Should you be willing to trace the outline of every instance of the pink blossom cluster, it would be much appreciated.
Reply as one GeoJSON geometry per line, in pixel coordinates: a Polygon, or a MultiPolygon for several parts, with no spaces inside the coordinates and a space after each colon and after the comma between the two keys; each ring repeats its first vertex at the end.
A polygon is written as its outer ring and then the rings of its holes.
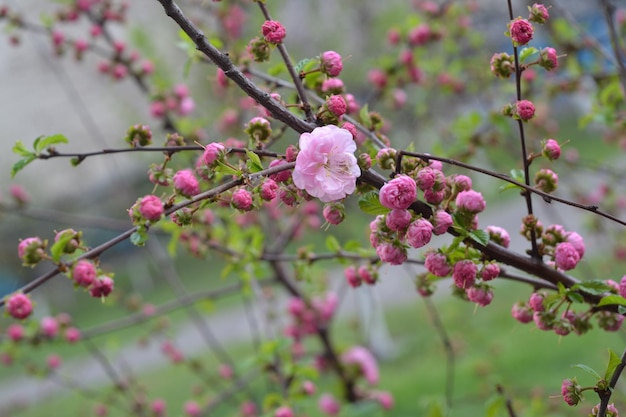
{"type": "Polygon", "coordinates": [[[334,315],[338,304],[338,299],[336,294],[332,293],[328,293],[323,297],[314,297],[308,302],[301,298],[293,297],[288,302],[287,309],[291,322],[285,327],[284,332],[286,336],[291,337],[294,341],[292,348],[296,354],[303,352],[303,339],[307,336],[313,335],[317,333],[319,328],[328,324],[334,315]]]}
{"type": "MultiPolygon", "coordinates": [[[[574,269],[583,257],[585,253],[585,245],[582,236],[576,232],[570,231],[566,231],[563,226],[556,224],[544,228],[539,221],[534,225],[537,235],[541,240],[543,253],[549,256],[551,261],[559,270],[566,271],[574,269]]],[[[522,234],[528,235],[528,227],[523,223],[522,226],[522,234]]]]}
{"type": "Polygon", "coordinates": [[[373,265],[360,265],[358,268],[354,266],[349,266],[344,269],[344,276],[348,285],[354,288],[361,286],[364,283],[368,285],[373,285],[377,282],[378,278],[378,272],[377,268],[373,265]]]}
{"type": "Polygon", "coordinates": [[[152,102],[150,106],[150,114],[156,118],[163,118],[168,117],[173,114],[183,117],[190,115],[195,110],[195,101],[190,95],[188,87],[184,84],[180,84],[175,86],[172,90],[157,95],[152,102]]]}
{"type": "Polygon", "coordinates": [[[341,355],[341,359],[344,364],[350,366],[354,366],[357,370],[359,375],[363,376],[369,385],[377,385],[379,381],[379,371],[377,361],[371,352],[363,346],[353,346],[341,355]]]}

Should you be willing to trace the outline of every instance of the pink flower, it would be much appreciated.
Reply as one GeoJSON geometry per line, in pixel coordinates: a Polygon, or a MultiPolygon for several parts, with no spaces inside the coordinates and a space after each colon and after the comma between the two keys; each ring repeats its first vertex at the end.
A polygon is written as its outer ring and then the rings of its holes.
{"type": "Polygon", "coordinates": [[[79,260],[74,266],[72,270],[72,278],[77,285],[87,288],[95,281],[97,275],[97,271],[93,263],[87,260],[79,260]]]}
{"type": "Polygon", "coordinates": [[[319,198],[322,202],[329,202],[339,200],[354,192],[356,187],[356,178],[361,175],[355,155],[356,145],[350,132],[333,125],[329,125],[316,128],[310,133],[303,133],[299,139],[300,151],[296,159],[296,164],[292,176],[294,184],[300,189],[306,190],[311,196],[319,198]]]}
{"type": "Polygon", "coordinates": [[[539,61],[539,65],[545,69],[549,71],[558,68],[558,58],[557,53],[555,49],[550,47],[544,47],[540,52],[539,61]]]}
{"type": "Polygon", "coordinates": [[[499,276],[500,272],[500,267],[495,263],[488,263],[483,266],[483,268],[481,271],[481,276],[484,281],[489,281],[494,279],[499,276]]]}
{"type": "Polygon", "coordinates": [[[553,139],[548,139],[543,145],[542,153],[545,157],[551,161],[556,160],[560,157],[561,153],[561,148],[557,141],[553,139]]]}
{"type": "Polygon", "coordinates": [[[523,121],[527,121],[533,118],[535,113],[535,106],[531,101],[527,100],[521,100],[516,102],[515,107],[515,113],[519,119],[523,121]]]}
{"type": "Polygon", "coordinates": [[[354,346],[342,355],[342,361],[347,364],[354,364],[358,366],[362,374],[370,385],[374,385],[378,384],[379,378],[379,374],[377,362],[373,355],[366,348],[359,346],[354,346]]]}
{"type": "Polygon", "coordinates": [[[626,275],[624,275],[620,281],[619,286],[619,295],[625,298],[626,298],[626,275]]]}
{"type": "Polygon", "coordinates": [[[290,407],[286,406],[282,406],[275,410],[274,415],[274,417],[294,417],[294,414],[290,407]]]}
{"type": "Polygon", "coordinates": [[[184,169],[176,172],[173,178],[173,183],[175,188],[178,192],[184,196],[189,197],[196,195],[200,192],[199,184],[191,169],[184,169]]]}
{"type": "Polygon", "coordinates": [[[486,204],[482,194],[473,190],[463,191],[458,194],[456,198],[456,205],[458,209],[465,212],[474,214],[482,212],[485,208],[486,204]]]}
{"type": "Polygon", "coordinates": [[[425,199],[427,203],[435,205],[441,204],[440,203],[444,200],[445,196],[445,191],[443,190],[439,191],[427,190],[424,193],[424,199],[425,199]]]}
{"type": "Polygon", "coordinates": [[[510,244],[510,237],[507,231],[501,227],[497,226],[489,225],[491,226],[487,226],[486,230],[489,235],[491,241],[504,247],[508,248],[510,244]]]}
{"type": "Polygon", "coordinates": [[[106,297],[113,291],[114,287],[114,281],[110,277],[106,276],[102,276],[95,280],[90,289],[90,295],[95,298],[99,298],[106,297]]]}
{"type": "Polygon", "coordinates": [[[528,303],[531,309],[535,312],[541,312],[545,310],[543,303],[545,296],[541,293],[533,292],[535,293],[531,294],[530,298],[528,303]]]}
{"type": "Polygon", "coordinates": [[[7,328],[6,333],[9,339],[10,339],[14,342],[18,342],[23,339],[25,333],[24,328],[22,325],[18,324],[12,324],[7,328]]]}
{"type": "Polygon", "coordinates": [[[367,284],[372,285],[376,283],[378,276],[377,271],[374,267],[362,265],[358,268],[357,272],[362,281],[367,284]]]}
{"type": "Polygon", "coordinates": [[[52,354],[48,356],[46,361],[49,368],[52,369],[56,369],[60,366],[62,362],[61,357],[55,354],[52,354]]]}
{"type": "Polygon", "coordinates": [[[344,90],[345,86],[342,80],[338,78],[330,78],[323,81],[321,89],[323,93],[336,94],[341,94],[344,90]]]}
{"type": "Polygon", "coordinates": [[[343,68],[342,59],[341,55],[334,51],[327,51],[321,54],[321,71],[331,77],[337,77],[341,72],[343,68]]]}
{"type": "Polygon", "coordinates": [[[453,268],[453,276],[454,282],[457,287],[462,289],[466,289],[474,285],[477,273],[477,267],[475,263],[469,260],[463,260],[456,262],[453,268]]]}
{"type": "Polygon", "coordinates": [[[409,45],[414,46],[424,45],[426,43],[431,39],[432,33],[431,29],[429,25],[424,23],[410,30],[408,36],[409,45]]]}
{"type": "Polygon", "coordinates": [[[452,270],[451,266],[448,264],[446,256],[444,254],[436,252],[427,252],[425,260],[425,266],[430,273],[438,277],[445,277],[449,275],[452,270]]]}
{"type": "Polygon", "coordinates": [[[186,116],[192,113],[195,108],[195,102],[192,97],[186,96],[188,97],[183,97],[180,101],[178,108],[178,114],[181,116],[186,116]]]}
{"type": "Polygon", "coordinates": [[[29,202],[30,199],[28,194],[25,189],[21,186],[17,184],[12,184],[9,189],[9,192],[11,196],[15,201],[18,205],[23,205],[29,202]]]}
{"type": "Polygon", "coordinates": [[[239,188],[232,194],[232,198],[231,202],[233,207],[239,210],[248,211],[252,210],[253,206],[253,201],[252,194],[247,190],[243,188],[239,188]]]}
{"type": "Polygon", "coordinates": [[[503,78],[509,78],[515,71],[514,57],[504,52],[500,53],[495,53],[492,57],[490,61],[490,68],[492,73],[498,77],[503,78]]]}
{"type": "Polygon", "coordinates": [[[340,95],[332,95],[326,99],[326,105],[328,110],[336,116],[339,117],[345,114],[347,110],[347,105],[345,99],[340,95]]]}
{"type": "Polygon", "coordinates": [[[362,281],[360,277],[357,273],[357,269],[353,266],[349,266],[344,269],[344,274],[346,281],[350,286],[354,288],[359,287],[362,283],[362,281]]]}
{"type": "Polygon", "coordinates": [[[16,293],[11,295],[6,302],[5,307],[8,314],[12,317],[16,319],[24,319],[31,315],[33,308],[32,302],[28,296],[22,293],[16,293]]]}
{"type": "Polygon", "coordinates": [[[554,259],[557,267],[563,271],[567,271],[575,268],[578,263],[580,259],[580,256],[574,245],[568,242],[564,242],[557,244],[555,250],[554,259]]]}
{"type": "Polygon", "coordinates": [[[584,242],[582,236],[575,232],[567,232],[566,237],[566,241],[574,246],[574,247],[578,253],[580,258],[582,258],[585,252],[585,247],[584,242]]]}
{"type": "Polygon", "coordinates": [[[74,343],[81,339],[81,334],[80,330],[75,327],[68,327],[65,331],[65,339],[69,344],[74,343]]]}
{"type": "Polygon", "coordinates": [[[515,44],[519,46],[527,44],[533,37],[533,27],[529,21],[522,18],[518,18],[509,23],[509,30],[511,38],[515,44]]]}
{"type": "Polygon", "coordinates": [[[517,302],[519,303],[514,304],[511,311],[513,318],[521,323],[528,323],[533,321],[533,313],[532,309],[528,307],[525,303],[521,302],[517,302]]]}
{"type": "Polygon", "coordinates": [[[446,233],[449,227],[451,227],[453,223],[453,220],[450,214],[443,210],[437,210],[433,216],[433,222],[434,226],[433,233],[436,235],[440,235],[446,233]]]}
{"type": "Polygon", "coordinates": [[[241,404],[240,409],[241,414],[245,417],[256,417],[257,413],[257,408],[254,402],[250,401],[245,401],[245,402],[241,404]]]}
{"type": "Polygon", "coordinates": [[[528,6],[529,12],[529,20],[532,22],[542,24],[546,22],[549,17],[548,9],[542,4],[536,3],[531,6],[528,6]]]}
{"type": "Polygon", "coordinates": [[[394,404],[394,399],[391,393],[384,391],[378,391],[380,392],[376,392],[372,393],[372,398],[379,402],[379,403],[383,409],[388,410],[392,409],[394,404]]]}
{"type": "Polygon", "coordinates": [[[480,285],[481,286],[473,286],[467,289],[466,290],[466,294],[469,300],[483,307],[491,303],[494,295],[492,290],[488,287],[480,285]]]}
{"type": "Polygon", "coordinates": [[[43,241],[38,237],[30,237],[20,241],[18,245],[18,254],[19,258],[23,261],[23,265],[28,266],[34,266],[44,258],[45,254],[44,248],[45,249],[47,241],[43,241]]]}
{"type": "Polygon", "coordinates": [[[556,190],[558,186],[558,176],[553,170],[543,168],[536,172],[534,180],[537,188],[544,192],[548,193],[552,192],[556,190]]]}
{"type": "Polygon", "coordinates": [[[52,317],[45,317],[41,320],[40,327],[41,331],[46,337],[53,338],[57,336],[59,328],[57,321],[52,317]]]}
{"type": "Polygon", "coordinates": [[[408,227],[411,222],[412,217],[411,212],[405,209],[394,209],[386,215],[385,219],[385,223],[387,227],[393,231],[404,231],[408,227]]]}
{"type": "Polygon", "coordinates": [[[323,217],[329,224],[336,225],[340,224],[344,220],[345,216],[345,212],[343,204],[339,203],[329,203],[324,206],[323,211],[323,217]]]}
{"type": "Polygon", "coordinates": [[[577,405],[582,399],[582,388],[577,382],[576,378],[562,380],[561,393],[564,400],[568,405],[573,406],[577,405]]]}
{"type": "Polygon", "coordinates": [[[202,411],[198,403],[194,401],[187,401],[184,405],[184,411],[187,416],[192,417],[196,417],[200,416],[202,411]]]}
{"type": "Polygon", "coordinates": [[[263,23],[262,28],[262,33],[266,41],[273,44],[280,44],[286,36],[286,31],[284,27],[279,21],[268,20],[263,23]]]}
{"type": "Polygon", "coordinates": [[[404,247],[385,242],[380,244],[376,248],[376,252],[380,259],[384,262],[388,263],[392,265],[400,265],[407,261],[407,252],[404,247]]]}
{"type": "Polygon", "coordinates": [[[339,412],[341,407],[339,402],[335,398],[331,393],[325,393],[319,398],[318,405],[320,409],[324,414],[332,416],[337,415],[339,412]]]}
{"type": "Polygon", "coordinates": [[[266,201],[270,201],[276,198],[279,187],[277,183],[271,178],[266,178],[261,185],[259,189],[259,195],[262,199],[266,201]]]}
{"type": "Polygon", "coordinates": [[[162,417],[165,415],[166,407],[166,401],[160,398],[156,398],[158,399],[153,400],[150,406],[150,409],[155,417],[162,417]]]}
{"type": "Polygon", "coordinates": [[[384,89],[388,83],[387,74],[382,70],[377,68],[373,68],[368,73],[368,81],[373,85],[379,89],[384,89]]]}
{"type": "Polygon", "coordinates": [[[410,177],[406,175],[398,175],[381,187],[379,194],[379,200],[383,206],[392,209],[406,209],[414,202],[417,197],[417,187],[415,181],[410,177]]]}
{"type": "Polygon", "coordinates": [[[414,248],[419,248],[424,246],[430,242],[432,235],[433,226],[427,219],[419,218],[412,222],[409,226],[406,233],[406,242],[414,248]]]}
{"type": "Polygon", "coordinates": [[[139,211],[142,217],[150,221],[158,221],[164,213],[164,208],[160,198],[154,195],[147,195],[142,198],[139,204],[139,211]]]}
{"type": "MultiPolygon", "coordinates": [[[[283,183],[288,181],[292,176],[292,170],[284,170],[273,174],[269,175],[269,177],[278,183],[283,183]]],[[[278,166],[287,164],[287,161],[280,159],[275,159],[270,162],[269,167],[272,168],[278,166]]],[[[297,155],[296,158],[297,160],[297,155]]]]}

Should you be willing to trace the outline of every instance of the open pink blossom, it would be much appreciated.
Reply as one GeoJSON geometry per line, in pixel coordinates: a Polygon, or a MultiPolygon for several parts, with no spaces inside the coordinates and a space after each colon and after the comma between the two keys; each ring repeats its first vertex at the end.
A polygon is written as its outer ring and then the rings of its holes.
{"type": "Polygon", "coordinates": [[[307,191],[311,196],[319,198],[323,202],[337,201],[354,192],[356,187],[356,178],[360,176],[360,172],[354,152],[356,151],[356,145],[350,132],[332,125],[315,128],[311,133],[303,133],[299,139],[300,151],[296,159],[296,164],[292,176],[294,184],[299,188],[307,191]]]}
{"type": "Polygon", "coordinates": [[[377,362],[371,352],[365,348],[360,346],[354,346],[342,355],[342,361],[347,364],[356,364],[365,378],[370,385],[376,385],[379,380],[379,372],[377,362]]]}

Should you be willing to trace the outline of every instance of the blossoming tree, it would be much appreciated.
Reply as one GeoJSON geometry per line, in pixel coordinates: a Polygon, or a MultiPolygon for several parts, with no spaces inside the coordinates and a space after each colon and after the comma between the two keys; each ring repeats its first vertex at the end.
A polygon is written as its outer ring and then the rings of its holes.
{"type": "MultiPolygon", "coordinates": [[[[340,415],[345,403],[376,403],[377,412],[393,410],[393,393],[372,388],[380,382],[376,356],[364,346],[339,347],[329,329],[340,299],[305,273],[314,263],[331,260],[341,262],[347,286],[377,285],[379,269],[385,265],[420,264],[425,268],[416,277],[417,294],[429,298],[439,281],[450,282],[453,294],[486,309],[495,296],[494,280],[509,279],[531,288],[529,297],[511,306],[513,319],[562,336],[587,333],[595,320],[606,332],[620,329],[626,302],[626,280],[577,279],[566,272],[575,270],[587,252],[581,230],[568,230],[560,224],[545,225],[534,211],[539,202],[573,206],[590,216],[624,227],[626,222],[603,207],[558,196],[559,175],[538,161],[559,161],[565,139],[528,139],[551,131],[539,105],[550,97],[532,84],[545,77],[544,90],[560,81],[550,75],[562,70],[561,91],[574,90],[582,70],[572,58],[583,48],[606,59],[598,102],[589,117],[602,120],[609,135],[624,135],[626,75],[625,45],[626,16],[608,0],[599,1],[605,14],[613,52],[587,38],[580,42],[562,23],[551,25],[552,18],[570,19],[566,9],[508,1],[499,15],[507,51],[490,50],[488,54],[465,41],[472,30],[469,17],[481,11],[479,2],[454,3],[417,0],[407,6],[415,16],[388,29],[387,42],[395,52],[367,71],[369,96],[351,90],[342,76],[350,65],[363,72],[364,66],[347,60],[330,45],[318,55],[294,61],[289,52],[289,26],[271,17],[279,6],[265,1],[216,1],[199,5],[157,0],[164,13],[158,25],[178,25],[180,46],[188,53],[188,65],[198,65],[210,72],[222,105],[237,104],[219,117],[187,124],[196,111],[197,92],[182,85],[165,88],[153,79],[157,67],[116,37],[111,27],[125,22],[129,3],[104,0],[67,0],[40,25],[11,5],[0,6],[0,21],[7,29],[9,41],[16,44],[25,36],[48,36],[56,55],[71,53],[79,59],[92,52],[102,58],[97,71],[114,80],[131,80],[148,99],[153,128],[140,119],[127,130],[125,147],[82,153],[65,152],[68,140],[64,135],[42,136],[29,145],[19,141],[15,146],[14,176],[37,159],[70,158],[73,165],[87,164],[96,155],[125,152],[148,153],[161,158],[149,165],[145,180],[153,189],[128,208],[129,227],[114,238],[93,247],[76,227],[56,231],[53,240],[25,235],[17,244],[17,254],[25,267],[44,266],[49,269],[1,300],[12,322],[6,326],[2,349],[4,362],[11,362],[21,345],[64,339],[69,345],[89,340],[64,314],[34,322],[31,293],[44,290],[47,282],[65,274],[79,291],[106,302],[116,292],[113,272],[105,268],[99,257],[126,239],[138,247],[149,246],[154,229],[169,234],[173,243],[202,258],[212,251],[227,259],[222,276],[237,275],[238,285],[193,296],[181,290],[171,303],[193,306],[194,301],[236,291],[251,292],[261,300],[269,297],[261,287],[278,287],[289,295],[282,325],[286,340],[271,334],[258,355],[254,372],[265,372],[272,385],[262,399],[251,395],[232,413],[281,417],[309,415],[312,398],[325,415],[340,415]],[[409,94],[431,86],[435,96],[446,89],[467,107],[472,94],[485,101],[488,88],[502,96],[502,104],[480,123],[461,125],[472,132],[450,144],[450,151],[434,143],[431,149],[395,145],[394,133],[384,117],[385,103],[398,112],[410,99],[409,94]],[[510,248],[510,231],[477,218],[486,209],[489,193],[475,185],[470,175],[496,178],[504,189],[516,189],[527,212],[519,221],[528,248],[520,253],[510,248]],[[483,166],[476,150],[490,146],[489,138],[516,137],[515,141],[500,140],[498,145],[517,156],[509,176],[483,166]],[[326,222],[327,254],[294,245],[307,227],[319,225],[315,219],[320,211],[326,222]],[[342,244],[333,235],[333,226],[346,221],[361,222],[370,239],[342,244]],[[428,54],[447,56],[447,47],[459,72],[426,73],[428,54]],[[315,376],[332,374],[340,386],[335,393],[316,393],[315,376]],[[545,25],[553,46],[532,46],[539,26],[545,25]],[[194,15],[194,6],[215,19],[216,26],[203,28],[194,15]],[[203,123],[219,126],[219,136],[207,138],[203,123]],[[246,16],[263,18],[258,25],[244,24],[246,16]],[[69,36],[71,24],[87,34],[69,36]],[[153,146],[156,136],[165,136],[164,146],[153,146]],[[246,96],[226,95],[225,91],[241,91],[246,96]],[[309,345],[316,338],[318,349],[309,345]]],[[[626,357],[611,353],[606,371],[593,386],[583,387],[563,369],[562,399],[571,406],[579,403],[585,390],[594,390],[599,398],[591,416],[618,416],[613,397],[626,357]]],[[[166,416],[166,403],[161,399],[145,399],[107,367],[122,399],[97,406],[96,415],[118,412],[138,416],[166,416]]],[[[211,415],[215,408],[241,391],[246,395],[254,390],[250,375],[242,375],[230,364],[220,366],[217,379],[234,381],[204,404],[192,399],[181,406],[187,416],[211,415]]],[[[144,323],[152,316],[169,312],[172,305],[151,306],[110,326],[144,323]]],[[[174,344],[165,342],[161,350],[173,363],[186,360],[174,344]]],[[[60,365],[59,356],[48,358],[49,373],[60,365]]],[[[192,308],[189,316],[202,328],[203,319],[192,308]]],[[[14,199],[23,205],[28,198],[15,188],[14,199]]],[[[509,401],[498,412],[517,415],[509,401]]],[[[92,355],[106,366],[106,359],[92,346],[92,355]]]]}

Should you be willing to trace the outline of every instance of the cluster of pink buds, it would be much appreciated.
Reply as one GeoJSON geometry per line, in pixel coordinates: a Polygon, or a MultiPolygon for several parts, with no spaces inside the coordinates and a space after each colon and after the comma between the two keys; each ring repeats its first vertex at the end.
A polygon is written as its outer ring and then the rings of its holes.
{"type": "Polygon", "coordinates": [[[305,336],[316,334],[319,327],[325,326],[333,317],[337,308],[338,300],[337,296],[333,293],[329,293],[324,297],[312,298],[309,304],[301,298],[291,298],[288,303],[287,309],[292,322],[285,329],[285,334],[294,340],[293,353],[299,353],[303,350],[302,341],[305,336]]]}
{"type": "Polygon", "coordinates": [[[91,296],[95,298],[103,298],[108,297],[114,288],[114,282],[112,278],[99,272],[97,267],[90,261],[86,260],[79,260],[74,265],[71,271],[71,277],[76,286],[82,287],[88,290],[91,296]]]}
{"type": "Polygon", "coordinates": [[[360,286],[364,283],[368,285],[373,285],[377,282],[378,278],[378,270],[376,266],[372,265],[362,265],[358,267],[353,266],[349,266],[344,269],[344,276],[347,282],[351,287],[355,288],[360,286]]]}
{"type": "Polygon", "coordinates": [[[195,108],[195,102],[189,93],[189,89],[184,84],[180,84],[175,86],[172,91],[157,95],[150,106],[150,114],[156,118],[163,118],[168,116],[173,113],[183,117],[191,114],[195,108]]]}

